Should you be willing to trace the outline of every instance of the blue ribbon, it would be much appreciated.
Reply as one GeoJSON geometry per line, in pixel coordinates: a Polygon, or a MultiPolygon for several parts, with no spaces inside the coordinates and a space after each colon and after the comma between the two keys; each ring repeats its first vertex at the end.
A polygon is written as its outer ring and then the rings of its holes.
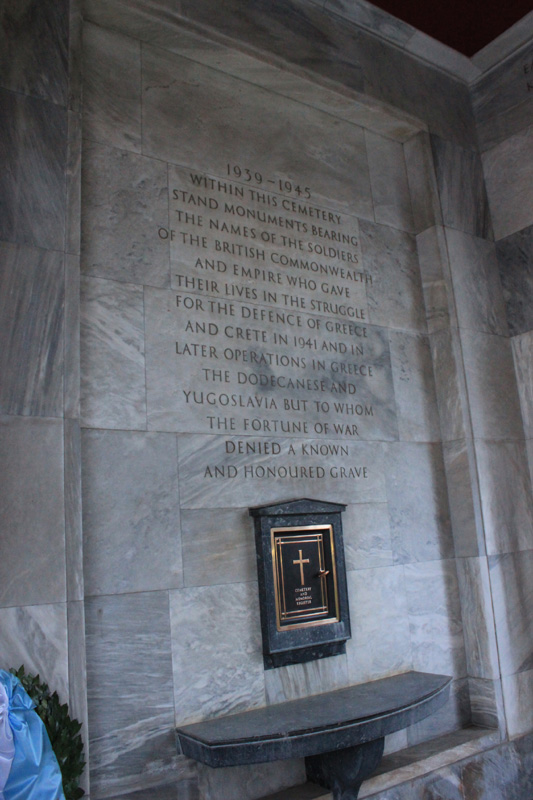
{"type": "Polygon", "coordinates": [[[15,750],[10,772],[4,788],[4,800],[65,800],[60,769],[43,722],[34,710],[35,704],[24,689],[16,676],[4,670],[0,670],[0,680],[6,691],[9,702],[8,718],[13,734],[15,750]]]}

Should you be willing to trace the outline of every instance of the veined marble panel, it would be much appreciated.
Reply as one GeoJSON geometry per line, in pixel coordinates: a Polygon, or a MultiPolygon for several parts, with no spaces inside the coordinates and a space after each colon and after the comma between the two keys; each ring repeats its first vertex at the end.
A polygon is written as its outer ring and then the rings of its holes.
{"type": "Polygon", "coordinates": [[[500,277],[506,306],[509,329],[512,336],[533,330],[533,226],[528,227],[497,242],[496,248],[499,264],[500,277]]]}
{"type": "MultiPolygon", "coordinates": [[[[203,3],[186,2],[180,7],[181,13],[201,26],[214,28],[235,39],[247,41],[255,47],[272,51],[276,62],[276,56],[302,63],[309,57],[309,47],[312,52],[312,64],[321,67],[324,72],[336,74],[338,68],[334,54],[351,40],[344,24],[323,16],[318,3],[295,0],[289,4],[267,8],[243,6],[226,0],[223,8],[217,3],[203,3]]],[[[133,37],[228,72],[239,63],[242,69],[255,62],[255,68],[243,69],[243,74],[248,73],[254,82],[259,82],[257,73],[277,71],[269,64],[265,65],[245,53],[230,51],[228,59],[228,46],[215,39],[201,38],[177,26],[168,25],[168,14],[173,10],[170,4],[160,3],[151,5],[135,0],[126,4],[120,1],[111,3],[98,0],[89,0],[85,5],[85,13],[90,20],[101,26],[120,30],[133,37]]],[[[347,80],[357,88],[362,88],[361,72],[353,53],[345,53],[347,80]]]]}
{"type": "Polygon", "coordinates": [[[458,730],[469,725],[471,718],[470,701],[468,689],[468,682],[466,678],[456,679],[452,682],[449,700],[441,709],[425,719],[411,726],[407,730],[409,746],[412,746],[458,730]]]}
{"type": "Polygon", "coordinates": [[[269,795],[265,800],[294,800],[295,796],[295,792],[298,800],[327,800],[328,797],[327,790],[317,784],[308,783],[301,785],[269,795]]]}
{"type": "Polygon", "coordinates": [[[510,340],[502,337],[473,331],[463,330],[462,335],[462,347],[470,405],[474,437],[492,440],[515,440],[524,438],[520,407],[510,340]]]}
{"type": "Polygon", "coordinates": [[[128,790],[140,789],[160,784],[167,780],[193,776],[187,760],[176,755],[174,728],[174,708],[168,596],[168,592],[150,592],[94,598],[86,600],[87,660],[89,722],[91,762],[91,794],[95,797],[106,797],[128,790]]]}
{"type": "Polygon", "coordinates": [[[400,47],[405,46],[414,33],[415,28],[365,0],[325,0],[324,11],[336,14],[346,19],[350,22],[367,29],[382,37],[393,41],[400,47]]]}
{"type": "Polygon", "coordinates": [[[533,622],[531,611],[533,600],[533,550],[489,556],[489,566],[501,670],[503,676],[533,670],[533,622]]]}
{"type": "Polygon", "coordinates": [[[66,418],[64,422],[64,477],[65,507],[65,534],[67,597],[67,601],[83,601],[85,595],[84,588],[83,559],[82,501],[81,492],[81,434],[78,420],[66,418]]]}
{"type": "Polygon", "coordinates": [[[67,155],[67,111],[49,102],[0,89],[0,158],[4,166],[0,173],[0,239],[60,251],[64,249],[66,200],[64,177],[67,155]]]}
{"type": "Polygon", "coordinates": [[[130,152],[93,143],[85,143],[84,150],[82,240],[82,269],[85,274],[133,284],[167,287],[170,283],[169,240],[161,238],[157,231],[168,228],[168,191],[167,164],[130,152]]]}
{"type": "MultiPolygon", "coordinates": [[[[359,795],[360,798],[371,797],[375,800],[411,800],[418,799],[415,793],[416,789],[413,781],[405,781],[400,784],[392,788],[381,791],[377,793],[367,794],[371,789],[363,783],[359,795]]],[[[329,800],[328,795],[318,796],[318,800],[329,800]]]]}
{"type": "Polygon", "coordinates": [[[474,65],[468,57],[417,29],[406,46],[406,51],[412,53],[428,63],[434,68],[441,69],[455,77],[461,79],[468,84],[480,74],[479,68],[474,65]]]}
{"type": "Polygon", "coordinates": [[[69,63],[68,67],[69,71],[69,110],[77,113],[81,112],[82,98],[82,37],[84,20],[82,16],[82,0],[73,0],[69,5],[69,48],[68,59],[69,63]]]}
{"type": "Polygon", "coordinates": [[[406,564],[404,568],[413,668],[419,671],[451,675],[458,679],[467,675],[463,625],[456,564],[455,559],[449,559],[406,564]]]}
{"type": "Polygon", "coordinates": [[[69,702],[69,687],[67,649],[67,626],[66,603],[35,605],[22,607],[0,608],[0,627],[2,635],[1,669],[19,668],[23,664],[27,672],[40,675],[41,680],[49,684],[51,691],[57,690],[61,702],[69,702]]]}
{"type": "Polygon", "coordinates": [[[85,23],[83,30],[84,83],[83,88],[83,117],[84,135],[90,139],[135,152],[141,152],[141,47],[140,42],[104,28],[85,23]]]}
{"type": "Polygon", "coordinates": [[[352,638],[346,642],[346,653],[348,661],[348,673],[351,683],[358,683],[413,669],[404,567],[399,566],[353,571],[347,573],[352,638]]]}
{"type": "Polygon", "coordinates": [[[0,351],[0,410],[4,413],[39,416],[60,417],[63,412],[63,363],[65,290],[64,285],[64,264],[62,254],[0,241],[0,325],[2,340],[0,351]]]}
{"type": "Polygon", "coordinates": [[[288,760],[272,763],[216,769],[199,764],[199,781],[200,795],[203,800],[253,800],[266,797],[265,792],[269,794],[294,786],[304,784],[306,777],[304,760],[288,760]]]}
{"type": "Polygon", "coordinates": [[[469,678],[468,682],[472,716],[472,724],[477,726],[489,728],[494,728],[502,730],[506,730],[505,713],[503,699],[502,687],[500,679],[469,678]]]}
{"type": "Polygon", "coordinates": [[[408,747],[408,743],[407,730],[405,729],[396,732],[385,737],[384,756],[395,753],[408,747]]]}
{"type": "Polygon", "coordinates": [[[143,51],[143,153],[203,172],[222,180],[232,177],[235,167],[241,168],[244,181],[246,168],[251,171],[250,186],[262,192],[280,192],[300,204],[325,206],[369,218],[373,216],[369,177],[363,129],[290,100],[173,54],[145,47],[143,51]],[[168,74],[180,76],[169,83],[168,74]],[[261,173],[261,180],[256,180],[255,172],[261,173]],[[202,111],[201,120],[198,115],[199,107],[202,111]]]}
{"type": "Polygon", "coordinates": [[[449,300],[451,285],[448,256],[445,233],[443,228],[439,226],[433,226],[417,236],[417,245],[428,330],[430,334],[449,328],[451,316],[455,320],[455,306],[449,300]]]}
{"type": "Polygon", "coordinates": [[[428,335],[394,331],[390,331],[391,359],[398,418],[399,440],[432,442],[440,440],[441,436],[432,360],[428,335]]]}
{"type": "Polygon", "coordinates": [[[171,434],[113,431],[88,431],[83,434],[83,506],[85,586],[86,595],[113,594],[173,588],[182,586],[182,570],[176,438],[171,434]]]}
{"type": "Polygon", "coordinates": [[[252,583],[199,587],[170,591],[170,603],[175,709],[177,725],[265,705],[265,692],[257,582],[252,583]]]}
{"type": "Polygon", "coordinates": [[[489,800],[503,798],[511,800],[527,800],[531,795],[531,780],[530,775],[522,775],[522,767],[520,760],[512,745],[504,745],[500,747],[490,749],[465,763],[461,771],[461,777],[465,799],[478,797],[489,800]]]}
{"type": "MultiPolygon", "coordinates": [[[[282,68],[275,69],[263,61],[261,70],[256,67],[262,62],[254,61],[251,70],[257,83],[267,89],[312,107],[396,141],[402,142],[406,141],[425,125],[411,115],[396,108],[392,109],[390,105],[377,102],[339,84],[335,85],[326,79],[321,86],[311,75],[304,76],[282,68]]],[[[238,76],[246,75],[249,71],[236,61],[228,58],[226,50],[225,65],[227,71],[238,76]],[[226,66],[228,61],[236,67],[230,70],[226,66]]]]}
{"type": "MultiPolygon", "coordinates": [[[[503,142],[508,138],[527,128],[531,123],[533,105],[531,99],[531,90],[526,88],[531,82],[531,74],[524,75],[523,71],[524,63],[521,63],[521,73],[518,78],[516,68],[514,76],[517,90],[524,97],[524,86],[529,95],[525,99],[506,109],[495,110],[494,116],[483,119],[478,125],[481,152],[487,151],[503,142]]],[[[503,94],[496,81],[495,86],[491,87],[492,96],[498,98],[503,94]]],[[[522,61],[528,60],[527,56],[522,56],[522,61]]],[[[503,69],[508,69],[506,60],[503,69]]]]}
{"type": "Polygon", "coordinates": [[[437,774],[431,774],[412,783],[412,799],[435,800],[463,800],[464,796],[459,767],[454,765],[442,770],[439,770],[437,774]]]}
{"type": "Polygon", "coordinates": [[[239,438],[227,435],[181,435],[178,442],[181,508],[218,508],[247,507],[297,497],[326,497],[330,502],[352,503],[386,502],[386,495],[382,446],[378,443],[338,442],[334,440],[245,437],[239,438]]]}
{"type": "Polygon", "coordinates": [[[32,95],[65,106],[67,102],[68,86],[67,58],[68,40],[68,2],[54,0],[18,0],[3,3],[0,13],[0,86],[18,93],[32,95]]]}
{"type": "Polygon", "coordinates": [[[430,131],[446,140],[465,147],[476,147],[475,124],[467,85],[426,64],[402,50],[394,47],[372,35],[361,32],[359,36],[358,57],[364,74],[366,94],[409,112],[427,123],[430,131]]]}
{"type": "MultiPolygon", "coordinates": [[[[135,38],[256,84],[276,93],[292,98],[384,135],[404,142],[420,128],[420,123],[409,114],[365,99],[353,90],[363,89],[363,79],[354,48],[358,32],[320,13],[319,5],[306,0],[289,5],[268,7],[268,17],[254,31],[250,31],[249,21],[244,16],[245,30],[240,30],[245,38],[250,33],[259,37],[257,43],[261,48],[273,51],[282,58],[257,59],[249,52],[229,49],[222,41],[202,37],[184,27],[168,25],[162,3],[150,8],[143,2],[103,2],[99,0],[88,0],[84,6],[86,16],[101,26],[119,29],[135,38]],[[293,23],[288,34],[292,42],[288,46],[280,32],[292,17],[293,23]],[[287,69],[286,58],[301,63],[305,70],[287,69]],[[277,20],[274,31],[271,21],[275,15],[277,20]],[[334,54],[342,49],[340,61],[334,54]],[[308,74],[312,69],[319,70],[318,74],[308,74]],[[312,51],[311,62],[308,55],[310,46],[312,51]],[[339,79],[344,80],[346,87],[339,83],[339,79]],[[330,78],[337,82],[333,87],[330,78]]],[[[243,15],[261,13],[259,6],[224,5],[224,12],[220,15],[220,5],[187,4],[187,12],[211,28],[216,18],[218,25],[225,29],[243,21],[243,15]]]]}
{"type": "Polygon", "coordinates": [[[371,275],[372,282],[366,286],[369,308],[369,319],[372,324],[423,332],[427,330],[423,301],[422,287],[416,249],[416,240],[414,236],[387,226],[361,221],[360,227],[364,269],[371,275]]]}
{"type": "Polygon", "coordinates": [[[466,432],[465,428],[469,430],[468,420],[464,415],[462,397],[462,384],[464,384],[464,376],[459,371],[461,364],[461,355],[458,348],[457,333],[448,329],[442,329],[430,335],[430,341],[435,381],[441,433],[443,441],[452,442],[465,437],[466,432]]]}
{"type": "Polygon", "coordinates": [[[495,237],[498,240],[533,224],[533,212],[531,206],[531,188],[533,180],[533,125],[525,129],[484,153],[482,157],[488,196],[492,215],[495,237]]]}
{"type": "Polygon", "coordinates": [[[0,540],[0,606],[24,606],[64,602],[66,598],[65,575],[65,519],[63,473],[63,424],[58,420],[8,416],[1,416],[0,421],[0,459],[2,479],[0,483],[0,518],[2,533],[0,540]]]}
{"type": "Polygon", "coordinates": [[[487,549],[487,555],[533,549],[533,498],[525,442],[493,442],[480,440],[475,442],[487,549]]]}
{"type": "MultiPolygon", "coordinates": [[[[267,12],[265,9],[244,8],[232,0],[225,0],[223,9],[217,2],[203,2],[199,4],[191,0],[184,0],[179,12],[187,19],[205,25],[210,25],[224,33],[244,36],[248,32],[250,36],[254,34],[258,36],[263,35],[265,39],[275,39],[274,33],[268,29],[263,31],[248,30],[254,20],[265,20],[267,12]]],[[[314,30],[313,26],[320,8],[313,0],[298,0],[287,7],[273,10],[273,15],[281,28],[284,22],[288,28],[295,27],[296,21],[307,22],[306,34],[311,37],[314,30]],[[308,11],[307,18],[304,11],[308,11]]],[[[92,0],[88,5],[88,16],[99,24],[105,24],[110,27],[126,27],[132,22],[126,18],[121,26],[123,8],[120,2],[105,3],[102,9],[99,3],[92,0]]],[[[162,2],[155,4],[155,9],[150,5],[132,0],[132,17],[136,24],[141,20],[148,24],[150,20],[166,19],[165,12],[169,12],[172,7],[171,3],[162,2]],[[139,12],[143,7],[145,12],[142,17],[139,12]]],[[[300,32],[300,39],[305,42],[304,32],[300,32]]],[[[279,30],[278,38],[282,36],[284,30],[279,30]]],[[[133,28],[136,33],[139,29],[133,28]]],[[[281,47],[280,41],[277,47],[281,47]]]]}
{"type": "Polygon", "coordinates": [[[492,238],[492,228],[484,181],[483,168],[480,157],[475,150],[465,149],[450,141],[433,135],[431,139],[437,181],[440,197],[444,225],[483,238],[492,238]]]}
{"type": "MultiPolygon", "coordinates": [[[[180,292],[145,289],[148,421],[151,429],[188,433],[233,432],[237,435],[264,434],[358,438],[365,440],[394,440],[398,437],[388,335],[383,328],[348,321],[342,316],[318,316],[293,308],[259,305],[259,295],[249,294],[249,301],[201,296],[186,289],[180,292]]],[[[230,286],[242,292],[259,292],[252,286],[241,286],[238,282],[230,286]]],[[[194,281],[203,285],[218,282],[196,277],[194,281]]]]}
{"type": "Polygon", "coordinates": [[[533,728],[533,669],[513,675],[502,677],[502,685],[508,731],[510,737],[519,736],[530,732],[533,728]]]}
{"type": "Polygon", "coordinates": [[[448,228],[445,232],[459,327],[505,336],[509,333],[494,244],[460,231],[448,228]]]}
{"type": "MultiPolygon", "coordinates": [[[[475,339],[476,333],[466,331],[459,333],[455,326],[449,329],[438,331],[430,336],[440,418],[443,441],[453,441],[464,438],[471,439],[473,435],[472,417],[465,405],[465,399],[470,388],[467,381],[467,376],[465,363],[464,348],[471,348],[470,341],[475,339]]],[[[488,342],[498,339],[503,342],[502,337],[487,337],[488,342]]]]}
{"type": "Polygon", "coordinates": [[[399,787],[409,787],[409,792],[397,796],[411,800],[427,800],[436,797],[430,791],[438,786],[436,800],[457,800],[464,797],[461,792],[458,796],[456,792],[457,781],[460,780],[461,762],[471,758],[490,746],[497,745],[500,740],[498,734],[493,732],[473,731],[469,724],[464,730],[456,730],[429,740],[420,742],[403,752],[395,754],[383,760],[376,773],[363,783],[360,793],[361,797],[373,797],[377,800],[397,798],[396,792],[399,787]],[[446,793],[447,781],[452,795],[446,793]]]}
{"type": "Polygon", "coordinates": [[[355,570],[392,565],[392,553],[388,509],[386,503],[360,503],[348,505],[342,517],[346,570],[355,570]]]}
{"type": "Polygon", "coordinates": [[[268,704],[275,704],[335,690],[349,685],[349,681],[346,654],[311,661],[301,664],[295,664],[265,671],[265,680],[266,698],[268,704]]]}
{"type": "Polygon", "coordinates": [[[114,796],[107,800],[202,800],[199,793],[198,780],[196,774],[193,778],[185,779],[151,787],[145,790],[135,791],[123,793],[114,796]]]}
{"type": "Polygon", "coordinates": [[[474,447],[472,440],[458,439],[443,443],[443,455],[445,468],[455,553],[457,557],[477,556],[485,553],[486,549],[481,516],[481,506],[477,474],[473,466],[475,462],[474,447]]]}
{"type": "Polygon", "coordinates": [[[295,63],[307,69],[314,69],[324,76],[334,80],[340,80],[342,75],[347,84],[357,89],[362,89],[363,83],[360,66],[353,45],[358,32],[346,26],[346,22],[322,14],[322,3],[306,0],[293,0],[289,3],[272,5],[267,7],[243,5],[234,1],[226,2],[223,9],[218,2],[197,3],[192,0],[185,0],[180,8],[184,16],[258,48],[295,63]]]}
{"type": "Polygon", "coordinates": [[[81,316],[81,373],[82,379],[81,418],[86,427],[118,428],[123,429],[146,429],[146,401],[144,345],[144,307],[142,287],[94,278],[83,278],[82,283],[81,316]]]}
{"type": "MultiPolygon", "coordinates": [[[[267,53],[274,59],[280,58],[317,75],[318,79],[332,80],[358,91],[365,91],[372,96],[405,110],[419,118],[429,117],[431,124],[440,135],[472,144],[475,140],[474,122],[466,85],[405,54],[403,48],[396,47],[332,14],[324,14],[319,3],[294,1],[280,5],[258,6],[241,5],[236,2],[225,3],[222,9],[219,3],[186,3],[179,7],[183,16],[267,53]],[[433,102],[428,104],[428,95],[433,102]]],[[[172,10],[168,3],[159,3],[151,14],[137,2],[113,3],[91,0],[87,5],[86,16],[102,25],[127,30],[133,35],[152,40],[160,46],[176,49],[175,36],[159,29],[172,10]]],[[[374,8],[369,15],[376,16],[374,8]]]]}
{"type": "Polygon", "coordinates": [[[486,558],[459,558],[457,562],[457,567],[462,608],[468,673],[472,678],[487,678],[496,679],[499,675],[498,653],[495,633],[489,572],[486,558]]]}
{"type": "Polygon", "coordinates": [[[253,524],[247,509],[216,508],[211,509],[183,510],[181,516],[184,585],[188,587],[207,585],[218,585],[230,583],[242,583],[257,580],[256,554],[253,524]]]}
{"type": "Polygon", "coordinates": [[[404,154],[410,191],[414,225],[415,232],[420,233],[436,225],[442,225],[442,216],[429,136],[426,131],[421,131],[406,142],[404,146],[404,154]]]}
{"type": "Polygon", "coordinates": [[[65,281],[64,324],[65,328],[64,339],[64,418],[79,418],[80,408],[80,259],[78,255],[66,254],[65,259],[65,281]]]}
{"type": "MultiPolygon", "coordinates": [[[[86,763],[89,763],[90,756],[89,747],[89,734],[87,696],[86,650],[85,625],[85,615],[84,600],[80,601],[67,602],[68,667],[69,685],[69,695],[68,699],[69,713],[71,717],[82,723],[81,733],[84,747],[84,756],[86,763]]],[[[87,795],[89,789],[89,770],[85,769],[80,783],[87,795]]]]}
{"type": "Polygon", "coordinates": [[[454,557],[454,551],[442,450],[441,444],[401,443],[386,446],[385,464],[393,556],[395,563],[423,562],[454,557]]]}
{"type": "Polygon", "coordinates": [[[365,134],[370,173],[375,220],[376,222],[394,227],[406,231],[413,232],[414,228],[413,213],[402,144],[367,131],[365,134]]]}
{"type": "MultiPolygon", "coordinates": [[[[81,113],[77,110],[69,110],[67,117],[68,134],[67,151],[66,196],[66,224],[65,251],[70,254],[79,255],[80,251],[81,190],[82,146],[82,124],[81,113]]],[[[76,102],[73,97],[72,103],[76,102]]],[[[73,75],[71,82],[75,79],[73,75]]]]}
{"type": "Polygon", "coordinates": [[[522,410],[522,421],[524,425],[524,434],[528,440],[533,438],[533,330],[518,336],[514,336],[512,340],[513,352],[516,375],[516,379],[518,386],[518,394],[520,398],[520,407],[522,410]]]}
{"type": "Polygon", "coordinates": [[[520,794],[521,791],[523,800],[530,796],[533,789],[531,777],[533,771],[532,756],[532,737],[530,732],[523,737],[514,740],[511,744],[511,748],[520,761],[521,767],[518,785],[517,789],[520,794]]]}
{"type": "Polygon", "coordinates": [[[525,780],[522,789],[531,777],[531,735],[511,742],[502,742],[498,731],[474,731],[471,724],[463,730],[456,730],[435,739],[423,742],[408,750],[383,760],[376,774],[363,783],[360,792],[360,798],[372,797],[376,800],[429,800],[475,800],[525,800],[529,800],[530,793],[516,795],[509,793],[492,794],[489,782],[486,795],[483,782],[469,788],[475,792],[463,795],[462,774],[464,768],[472,764],[489,750],[493,756],[499,756],[502,773],[506,771],[506,752],[514,750],[525,780]],[[434,788],[437,795],[431,793],[434,788]]]}
{"type": "MultiPolygon", "coordinates": [[[[530,43],[512,53],[511,57],[502,56],[500,64],[483,76],[472,87],[473,102],[479,134],[481,151],[487,150],[530,125],[533,112],[533,99],[527,85],[531,83],[531,68],[530,43]]],[[[531,19],[529,25],[529,39],[531,31],[531,19]]]]}

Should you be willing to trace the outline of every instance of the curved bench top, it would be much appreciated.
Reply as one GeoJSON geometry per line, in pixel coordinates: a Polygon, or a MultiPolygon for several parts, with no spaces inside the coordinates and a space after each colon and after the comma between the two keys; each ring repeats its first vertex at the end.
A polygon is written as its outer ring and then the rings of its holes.
{"type": "Polygon", "coordinates": [[[447,700],[451,677],[417,672],[409,672],[400,675],[266,707],[183,726],[177,729],[178,741],[182,754],[213,767],[232,766],[316,755],[371,741],[408,726],[428,716],[442,706],[447,700]]]}

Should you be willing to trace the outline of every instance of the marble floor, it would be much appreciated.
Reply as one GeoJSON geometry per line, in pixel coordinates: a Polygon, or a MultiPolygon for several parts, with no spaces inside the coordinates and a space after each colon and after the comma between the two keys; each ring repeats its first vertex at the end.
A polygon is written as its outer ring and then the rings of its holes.
{"type": "MultiPolygon", "coordinates": [[[[533,796],[533,733],[510,741],[502,741],[499,730],[468,727],[385,756],[374,776],[363,784],[359,796],[360,800],[470,800],[530,800],[533,796]]],[[[175,785],[167,785],[113,797],[108,800],[202,800],[201,791],[192,779],[189,788],[180,783],[179,792],[175,785]]],[[[331,793],[314,784],[306,783],[261,798],[261,800],[332,800],[331,793]]]]}

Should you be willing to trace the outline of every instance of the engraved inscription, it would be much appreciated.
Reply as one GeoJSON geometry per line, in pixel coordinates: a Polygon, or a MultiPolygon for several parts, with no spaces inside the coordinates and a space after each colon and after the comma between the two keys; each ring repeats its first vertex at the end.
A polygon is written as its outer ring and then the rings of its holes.
{"type": "MultiPolygon", "coordinates": [[[[344,441],[395,440],[398,436],[387,330],[370,324],[366,288],[376,292],[372,275],[363,268],[357,217],[316,204],[312,186],[270,175],[247,164],[226,163],[217,178],[182,166],[169,165],[169,223],[154,232],[170,246],[172,290],[145,288],[148,427],[153,430],[224,435],[224,459],[215,461],[206,455],[200,471],[205,483],[280,480],[365,483],[368,475],[368,464],[347,462],[344,441]],[[318,439],[327,440],[319,450],[318,439]]],[[[310,598],[306,594],[297,601],[304,606],[310,598]]],[[[302,576],[300,589],[309,584],[302,576]]]]}
{"type": "Polygon", "coordinates": [[[373,279],[362,267],[357,219],[313,204],[311,188],[292,181],[275,181],[248,166],[227,164],[228,179],[215,178],[179,167],[171,167],[170,228],[160,228],[157,235],[170,240],[173,294],[147,290],[147,354],[149,427],[180,432],[222,433],[392,439],[397,437],[388,341],[385,330],[369,325],[366,289],[373,279]]]}

